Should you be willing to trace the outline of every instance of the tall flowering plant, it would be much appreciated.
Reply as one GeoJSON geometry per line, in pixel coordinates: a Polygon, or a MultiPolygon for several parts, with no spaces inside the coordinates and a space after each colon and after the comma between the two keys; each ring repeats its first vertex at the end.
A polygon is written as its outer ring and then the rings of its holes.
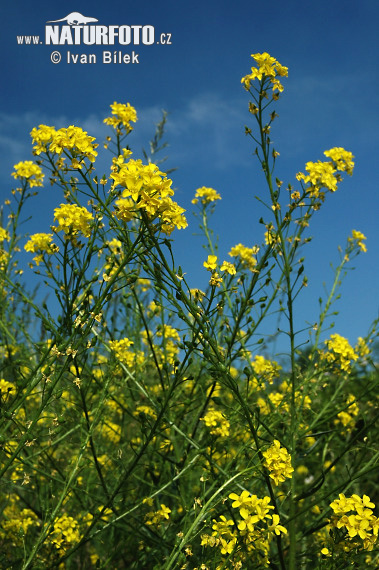
{"type": "Polygon", "coordinates": [[[157,156],[163,146],[165,114],[150,145],[151,155],[135,156],[126,142],[139,118],[133,105],[115,102],[104,121],[112,130],[104,145],[113,155],[107,175],[96,173],[99,143],[81,128],[40,125],[31,131],[35,161],[18,162],[12,174],[18,185],[4,205],[11,208],[7,223],[0,225],[0,355],[0,471],[5,491],[0,507],[1,568],[52,568],[253,569],[344,568],[351,563],[373,569],[378,567],[375,469],[378,463],[376,394],[377,382],[373,343],[377,336],[377,323],[353,345],[338,333],[325,334],[341,278],[353,258],[367,250],[365,234],[352,230],[335,271],[335,280],[313,325],[308,327],[310,350],[301,352],[295,323],[296,299],[308,282],[304,254],[311,220],[354,167],[353,154],[339,146],[325,151],[323,160],[308,162],[287,186],[274,175],[279,154],[270,137],[288,69],[267,53],[256,53],[251,72],[242,78],[252,125],[244,127],[263,171],[267,191],[257,198],[266,205],[268,213],[256,242],[230,244],[229,251],[221,252],[210,225],[211,214],[223,198],[216,189],[204,186],[194,190],[193,204],[207,253],[198,263],[206,284],[204,292],[185,271],[186,260],[178,263],[171,244],[178,231],[186,231],[188,213],[176,200],[172,181],[157,156]],[[20,231],[26,204],[31,204],[47,179],[60,193],[50,219],[39,221],[38,232],[25,236],[20,231]],[[262,326],[273,313],[284,315],[287,358],[267,352],[262,326]],[[32,294],[23,276],[21,248],[29,258],[29,268],[55,301],[32,294]]]}

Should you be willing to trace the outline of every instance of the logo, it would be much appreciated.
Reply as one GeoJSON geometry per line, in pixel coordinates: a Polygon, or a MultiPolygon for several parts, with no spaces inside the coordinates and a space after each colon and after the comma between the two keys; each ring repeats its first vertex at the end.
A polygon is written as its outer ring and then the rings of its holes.
{"type": "Polygon", "coordinates": [[[57,20],[48,21],[47,24],[57,24],[55,25],[46,25],[45,30],[45,45],[115,45],[116,43],[122,45],[151,45],[155,43],[155,31],[153,26],[149,25],[142,26],[138,25],[131,26],[127,25],[116,26],[92,25],[99,20],[92,17],[87,17],[78,12],[72,12],[64,18],[57,20]],[[67,25],[58,26],[61,22],[67,25]]]}
{"type": "MultiPolygon", "coordinates": [[[[131,46],[172,45],[171,39],[172,33],[163,33],[157,34],[153,25],[104,25],[98,24],[99,20],[94,17],[86,16],[78,12],[72,12],[60,19],[46,21],[44,42],[40,36],[17,36],[17,44],[22,45],[36,45],[69,46],[70,51],[74,46],[131,46]]],[[[133,50],[128,53],[117,50],[89,53],[84,53],[53,51],[50,56],[51,63],[57,64],[64,60],[68,64],[96,64],[99,60],[104,64],[132,64],[139,63],[139,54],[133,50]]]]}
{"type": "Polygon", "coordinates": [[[58,20],[48,21],[47,23],[67,22],[68,25],[72,26],[81,25],[85,25],[91,22],[98,22],[97,18],[87,17],[84,16],[78,12],[73,12],[69,14],[64,18],[58,20]]]}

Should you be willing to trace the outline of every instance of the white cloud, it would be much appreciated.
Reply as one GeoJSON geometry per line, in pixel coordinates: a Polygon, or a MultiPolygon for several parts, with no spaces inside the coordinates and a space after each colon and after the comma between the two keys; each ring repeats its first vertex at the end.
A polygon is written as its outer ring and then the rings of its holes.
{"type": "MultiPolygon", "coordinates": [[[[245,107],[240,101],[229,101],[216,93],[208,92],[194,97],[186,102],[182,108],[178,106],[168,114],[164,139],[169,145],[161,155],[169,154],[171,166],[176,166],[180,168],[194,164],[204,165],[208,162],[214,168],[222,170],[233,165],[246,165],[250,159],[251,150],[244,137],[244,124],[250,120],[247,111],[247,98],[245,107]]],[[[58,128],[72,124],[80,126],[92,136],[96,137],[101,152],[103,142],[111,130],[103,122],[104,112],[99,109],[99,114],[95,114],[74,118],[63,115],[50,116],[36,111],[31,111],[18,115],[0,114],[0,128],[1,176],[8,186],[10,173],[15,162],[32,159],[32,147],[30,132],[33,127],[42,124],[52,125],[58,128]]],[[[138,119],[133,132],[126,140],[126,144],[130,144],[136,156],[141,156],[141,148],[149,149],[149,141],[153,138],[156,124],[162,119],[162,109],[156,106],[138,108],[138,119]]]]}

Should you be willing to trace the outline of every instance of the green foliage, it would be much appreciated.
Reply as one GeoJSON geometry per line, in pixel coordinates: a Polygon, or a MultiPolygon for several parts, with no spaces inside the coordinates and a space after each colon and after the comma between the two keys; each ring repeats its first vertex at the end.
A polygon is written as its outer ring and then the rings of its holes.
{"type": "MultiPolygon", "coordinates": [[[[354,346],[337,333],[320,342],[343,274],[353,258],[366,250],[364,234],[354,230],[346,243],[329,295],[310,331],[310,349],[300,349],[294,324],[297,297],[306,285],[304,249],[309,239],[303,234],[329,193],[335,191],[343,173],[353,173],[352,154],[340,148],[325,151],[328,161],[306,164],[306,173],[298,173],[299,188],[286,187],[273,175],[278,152],[271,147],[270,132],[276,113],[267,109],[278,100],[287,69],[267,54],[254,54],[257,66],[242,81],[251,98],[249,109],[257,128],[244,129],[253,141],[267,184],[267,195],[258,197],[268,211],[260,244],[232,246],[227,260],[220,261],[209,221],[220,195],[212,188],[198,188],[193,201],[207,252],[203,270],[209,274],[208,290],[191,289],[186,281],[185,260],[177,263],[172,252],[172,235],[187,226],[184,210],[175,201],[170,179],[143,153],[147,163],[130,158],[130,149],[123,144],[138,118],[133,106],[114,103],[106,122],[113,131],[105,146],[114,152],[109,180],[96,174],[96,140],[76,126],[58,130],[44,125],[32,131],[36,162],[17,163],[13,174],[20,186],[11,192],[9,223],[0,228],[0,467],[2,490],[0,505],[0,567],[6,569],[208,569],[313,569],[378,568],[377,542],[379,523],[374,511],[379,499],[375,476],[379,458],[377,420],[378,371],[373,349],[377,335],[377,322],[354,346]],[[18,256],[24,237],[18,229],[45,175],[62,191],[62,204],[54,211],[56,225],[29,237],[23,248],[34,258],[29,267],[56,298],[57,308],[39,300],[38,292],[30,293],[18,256]],[[262,323],[276,311],[286,316],[289,360],[285,364],[263,350],[262,323]]],[[[151,159],[163,147],[165,114],[150,145],[151,159]]]]}

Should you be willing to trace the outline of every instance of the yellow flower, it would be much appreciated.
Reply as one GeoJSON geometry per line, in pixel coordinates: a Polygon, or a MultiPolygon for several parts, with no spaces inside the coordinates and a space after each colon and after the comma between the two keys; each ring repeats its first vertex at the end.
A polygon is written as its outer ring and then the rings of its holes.
{"type": "Polygon", "coordinates": [[[217,265],[217,256],[215,255],[208,255],[207,261],[204,262],[203,265],[208,271],[212,271],[216,269],[217,265]]]}
{"type": "Polygon", "coordinates": [[[361,232],[360,231],[352,230],[352,237],[349,237],[348,240],[351,243],[357,242],[355,243],[360,247],[361,251],[366,252],[367,252],[367,249],[366,244],[362,241],[367,239],[365,235],[361,232]]]}
{"type": "Polygon", "coordinates": [[[336,147],[324,152],[324,155],[329,158],[335,163],[335,167],[339,170],[347,172],[347,174],[351,175],[353,171],[354,165],[353,159],[354,157],[351,152],[344,149],[340,147],[336,147]]]}
{"type": "Polygon", "coordinates": [[[59,247],[53,243],[53,234],[41,233],[37,233],[30,236],[29,241],[25,244],[24,249],[28,252],[38,253],[40,254],[33,258],[37,265],[44,259],[41,253],[53,254],[59,251],[59,247]]]}
{"type": "MultiPolygon", "coordinates": [[[[249,508],[252,504],[253,499],[249,492],[245,489],[239,496],[235,493],[231,493],[228,497],[234,501],[232,504],[232,508],[249,508]]],[[[252,496],[255,497],[257,496],[252,496]]]]}
{"type": "Polygon", "coordinates": [[[0,228],[0,243],[1,243],[6,240],[7,241],[11,240],[10,239],[10,236],[8,231],[5,229],[1,227],[0,228]]]}
{"type": "Polygon", "coordinates": [[[135,211],[136,213],[136,203],[130,198],[121,198],[115,201],[115,206],[116,208],[114,214],[117,218],[125,222],[129,222],[136,216],[135,211]]]}
{"type": "Polygon", "coordinates": [[[79,527],[78,522],[72,517],[68,516],[65,514],[60,517],[54,520],[54,526],[51,540],[55,547],[59,549],[65,550],[71,544],[79,542],[80,538],[79,527]]]}
{"type": "Polygon", "coordinates": [[[127,350],[134,344],[133,341],[132,341],[127,338],[111,341],[109,343],[110,349],[114,352],[116,357],[122,362],[124,362],[125,357],[125,353],[129,351],[127,350]]]}
{"type": "Polygon", "coordinates": [[[371,351],[369,347],[365,341],[362,337],[358,337],[358,341],[355,347],[354,351],[362,358],[370,354],[371,351]]]}
{"type": "Polygon", "coordinates": [[[268,528],[270,532],[274,532],[276,535],[280,535],[281,533],[286,534],[287,534],[287,529],[281,525],[279,523],[280,519],[278,514],[273,514],[272,517],[272,523],[268,528]]]}
{"type": "Polygon", "coordinates": [[[325,556],[331,557],[332,555],[329,550],[328,548],[324,547],[323,549],[322,547],[321,554],[323,554],[325,556]]]}
{"type": "Polygon", "coordinates": [[[71,233],[76,234],[80,231],[85,237],[89,237],[91,233],[91,228],[90,223],[93,219],[92,214],[84,207],[80,207],[75,204],[62,204],[54,210],[54,217],[58,222],[57,232],[63,230],[66,234],[71,233]]]}
{"type": "Polygon", "coordinates": [[[146,416],[150,416],[151,418],[155,420],[157,418],[157,414],[156,413],[151,407],[144,405],[139,405],[141,406],[137,406],[136,410],[133,413],[133,415],[137,417],[142,413],[146,415],[146,416]]]}
{"type": "Polygon", "coordinates": [[[118,128],[121,124],[126,128],[127,132],[134,130],[130,123],[137,121],[137,113],[134,107],[132,107],[129,103],[125,104],[115,102],[110,105],[112,112],[113,117],[108,117],[104,119],[104,123],[113,127],[118,128]]]}
{"type": "Polygon", "coordinates": [[[146,359],[145,355],[143,351],[133,349],[129,350],[129,349],[134,343],[127,338],[122,339],[109,342],[109,346],[114,353],[117,359],[123,364],[129,368],[134,368],[137,366],[141,366],[145,364],[146,359]]]}
{"type": "Polygon", "coordinates": [[[251,365],[255,373],[263,378],[263,380],[268,382],[272,384],[274,379],[278,377],[282,368],[276,361],[271,361],[266,359],[260,355],[256,355],[254,361],[251,362],[251,365]]]}
{"type": "Polygon", "coordinates": [[[138,278],[136,282],[141,288],[141,292],[145,292],[149,290],[151,286],[151,282],[150,279],[146,278],[138,278]]]}
{"type": "Polygon", "coordinates": [[[266,52],[259,54],[261,53],[252,54],[251,56],[258,65],[258,68],[254,67],[251,68],[251,73],[245,76],[241,79],[241,83],[243,83],[246,90],[250,89],[251,82],[257,79],[261,81],[264,76],[270,78],[273,90],[283,91],[283,87],[277,77],[288,77],[288,68],[282,65],[274,58],[266,52]]]}
{"type": "Polygon", "coordinates": [[[264,452],[262,454],[265,459],[264,465],[268,469],[270,477],[274,480],[275,484],[282,482],[287,478],[292,478],[292,473],[294,469],[291,464],[291,457],[286,449],[281,447],[279,440],[274,440],[273,444],[264,452]]]}
{"type": "Polygon", "coordinates": [[[221,200],[221,196],[212,188],[202,187],[198,189],[197,189],[195,194],[195,198],[192,200],[192,204],[196,204],[200,201],[205,206],[208,204],[217,200],[221,200]]]}
{"type": "Polygon", "coordinates": [[[32,142],[37,144],[33,147],[34,153],[38,155],[42,152],[46,152],[48,146],[51,142],[56,132],[55,128],[45,125],[39,125],[39,128],[34,127],[30,134],[32,138],[32,142]]]}
{"type": "Polygon", "coordinates": [[[162,221],[160,229],[169,236],[175,228],[181,229],[187,227],[188,223],[184,215],[185,210],[170,198],[175,193],[171,187],[172,181],[166,177],[166,174],[160,171],[157,165],[150,163],[144,166],[141,160],[131,159],[125,164],[123,157],[118,157],[114,163],[113,173],[109,176],[113,179],[112,190],[119,186],[124,188],[121,199],[129,199],[129,202],[117,201],[115,215],[128,222],[132,211],[144,210],[151,220],[157,218],[162,221]]]}
{"type": "Polygon", "coordinates": [[[15,179],[23,179],[27,180],[30,187],[39,187],[43,186],[43,181],[44,175],[41,169],[38,165],[31,161],[23,161],[25,162],[20,162],[14,165],[15,172],[11,174],[15,179]]]}
{"type": "Polygon", "coordinates": [[[169,325],[165,324],[161,326],[157,332],[157,336],[159,337],[163,337],[166,339],[170,338],[174,340],[179,342],[180,340],[180,336],[177,330],[173,327],[169,325]]]}
{"type": "Polygon", "coordinates": [[[164,521],[169,519],[169,516],[171,512],[171,510],[163,504],[161,504],[161,508],[159,509],[155,512],[150,512],[146,514],[146,524],[149,525],[158,525],[158,526],[164,521]]]}
{"type": "Polygon", "coordinates": [[[256,246],[252,248],[247,247],[240,243],[230,249],[231,250],[228,255],[232,257],[238,257],[242,263],[242,265],[245,265],[248,269],[253,270],[257,263],[256,257],[255,257],[259,250],[256,246]]]}
{"type": "Polygon", "coordinates": [[[236,274],[236,270],[235,266],[231,263],[226,261],[224,261],[221,266],[219,270],[224,271],[231,275],[235,275],[236,274]]]}
{"type": "Polygon", "coordinates": [[[209,281],[209,285],[213,287],[220,287],[221,283],[222,283],[222,279],[217,272],[214,272],[211,277],[209,281]]]}
{"type": "Polygon", "coordinates": [[[230,422],[225,418],[221,412],[213,409],[210,409],[204,417],[199,420],[204,421],[205,425],[209,428],[212,435],[223,437],[228,437],[230,433],[230,422]]]}
{"type": "Polygon", "coordinates": [[[0,393],[2,397],[6,396],[4,395],[10,392],[13,392],[12,396],[13,395],[15,394],[15,388],[16,388],[14,384],[4,379],[0,379],[0,393]]]}
{"type": "Polygon", "coordinates": [[[337,170],[346,172],[348,175],[352,175],[354,165],[352,153],[341,148],[334,148],[324,152],[325,156],[332,158],[331,162],[310,162],[306,163],[306,170],[308,174],[300,173],[296,175],[297,180],[302,181],[306,184],[311,184],[308,190],[310,196],[323,198],[323,194],[320,192],[321,188],[325,188],[333,192],[337,191],[337,183],[342,179],[337,170]]]}
{"type": "Polygon", "coordinates": [[[321,358],[325,359],[327,362],[335,364],[343,370],[349,373],[351,366],[351,361],[354,361],[358,359],[358,356],[350,345],[347,339],[343,337],[338,334],[332,334],[329,340],[324,341],[330,352],[321,352],[321,358]]]}
{"type": "Polygon", "coordinates": [[[347,499],[344,494],[340,494],[338,499],[332,502],[330,506],[337,516],[332,518],[331,524],[339,529],[345,527],[348,533],[344,540],[349,542],[349,539],[354,539],[353,544],[357,546],[356,541],[359,537],[362,541],[362,547],[368,550],[372,550],[377,539],[379,527],[379,523],[378,518],[372,513],[375,505],[366,494],[362,498],[355,494],[347,499]]]}
{"type": "Polygon", "coordinates": [[[359,414],[359,407],[357,403],[354,395],[349,394],[347,401],[348,408],[338,413],[337,417],[334,421],[335,424],[342,423],[343,426],[348,428],[348,431],[351,431],[355,425],[355,421],[354,417],[359,414]]]}
{"type": "Polygon", "coordinates": [[[53,234],[41,233],[37,233],[30,236],[29,240],[24,247],[25,251],[32,252],[42,252],[53,253],[54,251],[58,251],[58,247],[52,243],[53,239],[53,234]]]}
{"type": "Polygon", "coordinates": [[[92,162],[94,162],[98,154],[96,150],[99,144],[94,144],[95,138],[90,136],[79,127],[71,126],[67,128],[62,128],[56,131],[54,127],[50,127],[45,125],[40,125],[38,129],[34,128],[31,133],[32,139],[35,146],[33,147],[35,154],[49,151],[60,155],[65,150],[71,150],[74,155],[73,158],[77,161],[77,155],[82,155],[82,157],[87,158],[92,162]]]}

